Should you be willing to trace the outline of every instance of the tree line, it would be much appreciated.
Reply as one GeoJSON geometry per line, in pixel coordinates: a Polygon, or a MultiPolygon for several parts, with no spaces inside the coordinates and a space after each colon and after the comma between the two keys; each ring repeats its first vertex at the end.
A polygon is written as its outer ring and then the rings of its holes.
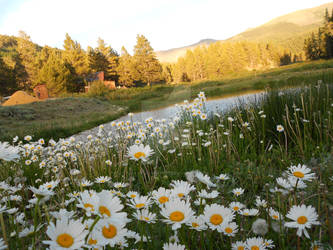
{"type": "Polygon", "coordinates": [[[305,39],[304,44],[304,49],[307,60],[328,59],[333,58],[333,10],[332,8],[332,13],[330,16],[327,8],[325,13],[324,20],[324,24],[320,27],[319,27],[317,32],[315,33],[313,32],[309,38],[305,39]]]}
{"type": "Polygon", "coordinates": [[[142,35],[138,35],[132,56],[123,46],[119,54],[100,37],[97,42],[97,47],[88,46],[87,50],[83,49],[79,43],[66,34],[62,49],[52,48],[48,46],[42,47],[33,43],[27,33],[19,32],[19,37],[0,35],[0,95],[8,95],[19,89],[30,91],[38,84],[46,84],[50,94],[56,96],[65,93],[70,93],[83,91],[87,78],[91,73],[103,71],[107,80],[114,80],[118,85],[127,87],[149,85],[156,82],[174,83],[195,81],[220,79],[228,75],[244,71],[254,71],[268,68],[272,68],[302,60],[302,56],[293,54],[286,48],[270,43],[260,43],[244,41],[240,42],[219,42],[204,46],[199,46],[192,50],[188,50],[185,56],[181,58],[175,63],[171,64],[159,62],[147,38],[142,35]]]}
{"type": "Polygon", "coordinates": [[[70,93],[82,91],[86,83],[85,80],[89,74],[96,72],[103,71],[107,80],[114,80],[118,85],[132,86],[138,83],[150,84],[154,82],[162,80],[162,67],[157,58],[148,40],[142,35],[137,35],[137,43],[134,48],[134,53],[132,57],[123,46],[120,56],[109,44],[108,46],[102,38],[98,39],[96,49],[88,46],[87,50],[82,49],[81,45],[66,34],[62,49],[52,48],[48,46],[41,47],[33,43],[28,35],[24,32],[20,31],[18,37],[10,36],[0,35],[0,95],[8,95],[19,89],[30,91],[37,85],[42,84],[46,84],[50,94],[55,96],[65,92],[70,93]]]}

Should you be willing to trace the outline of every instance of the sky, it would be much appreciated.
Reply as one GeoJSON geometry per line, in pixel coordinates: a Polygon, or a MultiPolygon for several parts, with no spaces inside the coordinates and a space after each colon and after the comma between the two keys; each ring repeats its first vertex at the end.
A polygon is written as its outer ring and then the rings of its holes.
{"type": "Polygon", "coordinates": [[[18,35],[18,31],[22,30],[30,36],[32,41],[42,46],[47,45],[53,47],[62,48],[66,32],[85,49],[89,46],[96,47],[98,37],[102,38],[106,43],[119,52],[123,45],[131,53],[136,42],[136,36],[142,33],[148,40],[155,51],[187,46],[207,38],[219,40],[226,39],[241,32],[265,23],[274,18],[297,10],[314,7],[330,2],[329,0],[223,0],[93,0],[0,0],[0,34],[13,35],[18,35]]]}

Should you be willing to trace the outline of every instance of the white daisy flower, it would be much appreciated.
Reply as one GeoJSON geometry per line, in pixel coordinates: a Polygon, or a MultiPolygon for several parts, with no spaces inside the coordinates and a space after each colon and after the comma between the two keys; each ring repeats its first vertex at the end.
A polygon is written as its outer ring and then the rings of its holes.
{"type": "Polygon", "coordinates": [[[222,180],[222,181],[230,179],[231,178],[227,175],[225,174],[221,174],[215,178],[219,179],[217,180],[222,180]]]}
{"type": "Polygon", "coordinates": [[[160,212],[162,216],[167,219],[163,219],[161,220],[168,224],[172,224],[172,230],[176,230],[181,227],[182,224],[185,224],[191,221],[191,220],[194,215],[194,213],[189,202],[186,202],[182,200],[178,199],[173,199],[175,200],[170,200],[169,202],[165,203],[160,212]]]}
{"type": "Polygon", "coordinates": [[[87,191],[87,190],[80,194],[80,199],[78,199],[79,204],[77,204],[77,207],[85,210],[87,216],[91,216],[91,213],[95,212],[96,208],[97,210],[97,205],[99,201],[99,197],[95,194],[92,194],[87,191]]]}
{"type": "Polygon", "coordinates": [[[195,187],[189,183],[185,181],[174,180],[170,185],[173,187],[172,192],[172,196],[178,197],[181,198],[187,196],[190,192],[195,190],[195,187]]]}
{"type": "Polygon", "coordinates": [[[277,128],[277,131],[281,133],[282,132],[284,131],[284,127],[281,125],[277,125],[276,130],[277,128]]]}
{"type": "Polygon", "coordinates": [[[149,207],[152,203],[151,198],[147,196],[137,196],[130,200],[130,203],[126,204],[135,209],[144,209],[149,208],[149,207]]]}
{"type": "Polygon", "coordinates": [[[138,145],[132,145],[132,146],[128,148],[128,155],[130,158],[131,159],[137,161],[141,159],[141,160],[146,162],[151,155],[153,154],[153,150],[151,149],[149,145],[143,146],[145,145],[142,144],[138,145]]]}
{"type": "Polygon", "coordinates": [[[229,204],[229,208],[233,210],[233,211],[239,213],[244,207],[245,209],[245,205],[239,202],[232,202],[229,204]]]}
{"type": "Polygon", "coordinates": [[[310,237],[306,229],[307,228],[311,228],[312,225],[320,225],[320,223],[318,220],[318,215],[315,210],[315,208],[311,206],[307,206],[303,204],[302,206],[295,205],[291,208],[286,216],[288,218],[294,221],[290,222],[286,222],[284,226],[292,228],[297,228],[297,234],[300,238],[301,237],[303,232],[307,238],[311,238],[310,237]]]}
{"type": "Polygon", "coordinates": [[[143,221],[149,223],[155,223],[156,221],[156,214],[149,212],[149,210],[147,209],[141,209],[143,210],[138,210],[132,215],[138,220],[143,221]]]}
{"type": "Polygon", "coordinates": [[[247,239],[245,244],[246,248],[246,249],[255,250],[253,249],[258,250],[265,250],[266,248],[264,240],[262,237],[255,237],[247,239]]]}
{"type": "Polygon", "coordinates": [[[297,166],[292,166],[287,170],[287,174],[292,177],[303,181],[307,180],[311,180],[315,178],[315,174],[313,173],[311,173],[311,169],[306,166],[307,165],[302,165],[298,164],[297,166]]]}
{"type": "Polygon", "coordinates": [[[20,152],[19,148],[18,147],[14,147],[9,145],[8,142],[0,142],[0,160],[9,161],[13,161],[20,158],[19,152],[20,152]]]}
{"type": "Polygon", "coordinates": [[[277,211],[272,208],[270,208],[269,211],[269,215],[272,219],[277,221],[282,220],[283,220],[283,216],[277,211]]]}
{"type": "Polygon", "coordinates": [[[258,209],[254,209],[255,208],[251,209],[244,209],[239,212],[241,215],[246,216],[257,216],[259,214],[259,210],[258,209]]]}
{"type": "Polygon", "coordinates": [[[232,210],[221,205],[215,204],[211,204],[213,205],[206,205],[204,209],[204,218],[207,224],[211,229],[215,230],[215,229],[221,232],[224,225],[229,223],[233,220],[234,216],[234,214],[232,210]]]}
{"type": "Polygon", "coordinates": [[[115,217],[120,218],[123,220],[126,218],[127,214],[125,213],[119,213],[124,207],[121,202],[121,201],[118,197],[113,195],[109,192],[105,190],[104,190],[97,194],[99,200],[97,205],[97,209],[93,212],[101,216],[102,218],[115,217]]]}
{"type": "Polygon", "coordinates": [[[197,173],[196,171],[195,177],[201,182],[207,185],[208,188],[212,187],[216,187],[216,184],[212,183],[209,176],[202,173],[203,172],[198,171],[197,173]]]}
{"type": "Polygon", "coordinates": [[[96,231],[99,232],[100,237],[99,238],[99,245],[105,246],[108,245],[112,247],[114,247],[119,244],[125,241],[124,237],[128,236],[127,235],[127,230],[125,227],[126,224],[122,221],[118,219],[108,218],[98,221],[98,222],[95,227],[96,227],[96,231]]]}
{"type": "Polygon", "coordinates": [[[160,205],[164,204],[170,200],[171,192],[171,190],[170,189],[166,189],[162,187],[161,186],[158,190],[154,190],[152,193],[152,197],[158,205],[160,205]]]}
{"type": "Polygon", "coordinates": [[[206,226],[205,220],[203,216],[204,215],[201,215],[197,217],[193,216],[195,217],[191,217],[193,218],[186,224],[191,227],[189,228],[192,229],[193,229],[197,231],[202,231],[207,229],[207,224],[206,226]]]}
{"type": "Polygon", "coordinates": [[[56,220],[56,225],[51,221],[46,232],[47,236],[52,240],[43,241],[43,243],[49,245],[51,249],[78,249],[83,246],[85,242],[85,238],[88,232],[83,224],[78,221],[74,220],[70,220],[65,217],[60,220],[56,220]]]}
{"type": "Polygon", "coordinates": [[[184,250],[186,249],[184,245],[181,245],[177,243],[165,243],[163,246],[163,250],[184,250]]]}
{"type": "Polygon", "coordinates": [[[232,190],[232,193],[237,196],[239,196],[243,194],[245,190],[241,188],[236,188],[232,190]]]}
{"type": "Polygon", "coordinates": [[[111,179],[111,177],[105,176],[101,176],[99,178],[98,176],[95,180],[95,183],[105,183],[110,181],[111,179]]]}
{"type": "Polygon", "coordinates": [[[238,227],[236,223],[235,222],[231,222],[231,223],[224,224],[224,227],[223,225],[222,230],[223,234],[227,235],[228,236],[234,237],[235,235],[238,231],[238,227]]]}
{"type": "Polygon", "coordinates": [[[244,250],[245,248],[245,242],[239,241],[234,242],[236,243],[232,243],[232,250],[244,250]]]}

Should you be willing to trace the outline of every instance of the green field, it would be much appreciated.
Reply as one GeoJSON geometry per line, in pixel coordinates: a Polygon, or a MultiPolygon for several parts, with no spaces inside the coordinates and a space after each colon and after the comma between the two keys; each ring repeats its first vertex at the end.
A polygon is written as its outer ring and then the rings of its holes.
{"type": "Polygon", "coordinates": [[[26,135],[30,135],[34,138],[45,138],[45,140],[53,139],[64,138],[84,130],[97,126],[102,123],[115,119],[122,115],[126,114],[126,108],[113,105],[106,101],[95,98],[82,98],[76,97],[74,98],[64,98],[33,103],[29,104],[12,106],[0,106],[0,141],[10,141],[13,137],[18,136],[22,138],[26,135]]]}

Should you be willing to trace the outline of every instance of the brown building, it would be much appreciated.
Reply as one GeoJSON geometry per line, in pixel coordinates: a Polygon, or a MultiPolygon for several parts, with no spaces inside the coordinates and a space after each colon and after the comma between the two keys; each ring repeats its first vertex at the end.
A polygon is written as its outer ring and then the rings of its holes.
{"type": "Polygon", "coordinates": [[[116,87],[115,81],[108,81],[104,80],[104,72],[100,71],[102,72],[97,72],[88,76],[86,79],[88,83],[88,86],[85,86],[85,92],[88,92],[90,88],[92,82],[98,80],[103,82],[105,86],[111,89],[115,89],[116,87]]]}
{"type": "Polygon", "coordinates": [[[45,84],[39,84],[41,85],[37,85],[33,90],[34,93],[37,98],[42,100],[44,99],[48,99],[49,97],[47,88],[45,84]]]}

